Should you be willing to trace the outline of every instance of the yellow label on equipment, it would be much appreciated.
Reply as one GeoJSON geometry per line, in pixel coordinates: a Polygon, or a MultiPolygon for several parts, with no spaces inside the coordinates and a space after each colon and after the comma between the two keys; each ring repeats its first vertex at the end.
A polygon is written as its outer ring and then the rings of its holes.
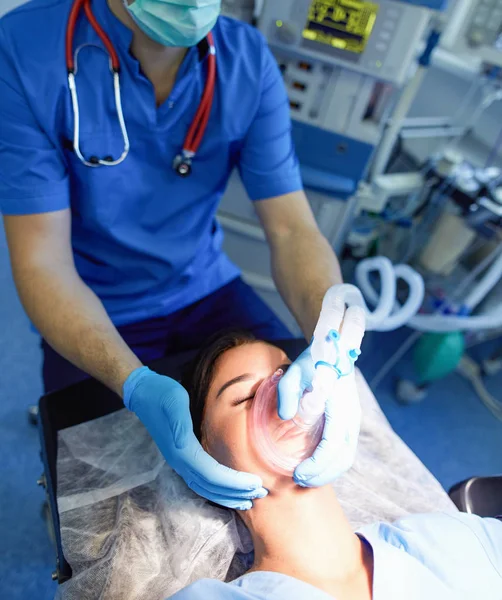
{"type": "Polygon", "coordinates": [[[303,32],[303,38],[355,53],[362,53],[368,41],[375,23],[379,8],[378,4],[356,0],[315,0],[311,3],[306,27],[303,32]]]}

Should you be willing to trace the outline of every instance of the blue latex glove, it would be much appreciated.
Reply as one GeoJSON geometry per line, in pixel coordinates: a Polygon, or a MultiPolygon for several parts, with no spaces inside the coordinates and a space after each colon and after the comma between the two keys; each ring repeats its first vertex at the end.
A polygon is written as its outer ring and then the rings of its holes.
{"type": "MultiPolygon", "coordinates": [[[[355,458],[360,427],[361,412],[354,370],[351,374],[340,378],[333,387],[333,395],[326,400],[325,415],[325,424],[321,441],[311,457],[302,462],[295,470],[293,478],[296,483],[304,487],[319,487],[334,481],[351,467],[355,458]]],[[[309,346],[288,369],[278,384],[278,411],[280,418],[285,420],[292,419],[297,413],[300,401],[305,391],[311,389],[315,368],[309,346]]],[[[342,304],[341,313],[333,316],[332,320],[336,325],[336,330],[340,332],[340,343],[343,348],[359,348],[364,334],[364,322],[358,307],[351,307],[344,313],[342,304]]]]}
{"type": "Polygon", "coordinates": [[[137,415],[147,429],[168,463],[185,481],[194,492],[216,503],[226,507],[241,510],[246,510],[252,507],[252,499],[265,497],[268,492],[263,487],[260,477],[247,473],[235,471],[220,464],[205,452],[193,433],[193,425],[189,409],[189,399],[187,391],[176,381],[168,377],[157,374],[146,367],[140,367],[131,373],[125,382],[123,388],[124,405],[137,415]]]}

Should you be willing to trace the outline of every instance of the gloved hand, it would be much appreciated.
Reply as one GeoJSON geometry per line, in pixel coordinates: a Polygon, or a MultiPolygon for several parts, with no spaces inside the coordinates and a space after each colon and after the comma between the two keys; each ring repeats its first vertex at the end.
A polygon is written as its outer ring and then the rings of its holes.
{"type": "Polygon", "coordinates": [[[140,367],[132,372],[124,383],[123,390],[124,403],[127,408],[136,414],[145,426],[170,466],[180,475],[194,492],[216,503],[229,508],[244,510],[251,508],[253,499],[266,496],[268,492],[263,488],[261,478],[255,475],[233,470],[220,464],[205,452],[193,433],[193,425],[189,409],[189,399],[187,391],[176,381],[168,377],[157,374],[146,367],[140,367]]]}
{"type": "MultiPolygon", "coordinates": [[[[339,378],[333,386],[332,395],[326,400],[325,415],[325,422],[322,439],[311,457],[303,461],[294,471],[294,482],[304,487],[320,487],[335,480],[352,466],[355,456],[360,427],[361,412],[354,370],[350,374],[339,378]]],[[[311,387],[315,367],[311,354],[310,345],[288,369],[278,384],[278,412],[281,419],[291,419],[296,415],[300,401],[305,391],[311,387]]],[[[364,313],[361,308],[354,306],[347,309],[342,305],[336,314],[331,315],[329,321],[333,329],[340,333],[339,346],[341,350],[359,349],[364,333],[364,313]]]]}

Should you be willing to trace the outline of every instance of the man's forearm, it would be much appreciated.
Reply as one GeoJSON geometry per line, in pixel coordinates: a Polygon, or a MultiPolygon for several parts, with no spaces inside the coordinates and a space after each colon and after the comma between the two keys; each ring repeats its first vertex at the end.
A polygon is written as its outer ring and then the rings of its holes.
{"type": "Polygon", "coordinates": [[[56,351],[78,367],[101,381],[121,396],[123,383],[129,374],[142,364],[124,341],[112,323],[99,299],[81,279],[71,266],[56,268],[32,268],[14,273],[20,297],[28,315],[41,334],[56,351]]]}
{"type": "Polygon", "coordinates": [[[307,340],[310,340],[319,316],[324,295],[331,286],[342,281],[340,266],[336,256],[326,238],[316,229],[310,227],[300,232],[292,232],[277,239],[271,247],[272,255],[272,270],[275,283],[282,297],[297,320],[307,340]]]}

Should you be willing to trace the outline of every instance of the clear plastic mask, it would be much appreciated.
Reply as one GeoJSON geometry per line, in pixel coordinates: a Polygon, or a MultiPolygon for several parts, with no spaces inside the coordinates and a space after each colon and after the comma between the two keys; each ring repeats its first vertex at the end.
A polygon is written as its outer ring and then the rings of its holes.
{"type": "Polygon", "coordinates": [[[300,427],[292,420],[284,421],[278,416],[277,405],[277,385],[284,372],[279,369],[276,373],[262,382],[255,395],[252,406],[252,412],[250,421],[251,439],[258,453],[271,468],[280,474],[291,475],[301,462],[312,455],[321,439],[324,426],[324,414],[310,427],[300,427]]]}

